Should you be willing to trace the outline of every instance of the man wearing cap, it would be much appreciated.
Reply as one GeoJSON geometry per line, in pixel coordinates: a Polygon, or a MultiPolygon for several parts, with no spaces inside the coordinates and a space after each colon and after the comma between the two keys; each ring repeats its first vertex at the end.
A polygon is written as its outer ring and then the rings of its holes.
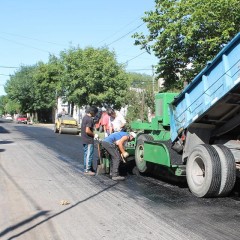
{"type": "Polygon", "coordinates": [[[93,159],[94,151],[94,139],[98,138],[98,134],[94,134],[94,124],[93,117],[97,114],[98,110],[97,107],[93,106],[86,109],[86,115],[83,117],[81,127],[81,136],[83,145],[84,155],[84,174],[87,175],[93,176],[96,174],[92,171],[91,171],[93,159]]]}
{"type": "Polygon", "coordinates": [[[128,152],[126,152],[124,148],[124,144],[128,141],[132,141],[136,136],[137,135],[133,132],[128,133],[126,132],[116,132],[111,134],[107,137],[103,139],[102,143],[102,147],[110,154],[111,158],[111,164],[112,180],[117,181],[125,180],[125,176],[119,176],[119,167],[121,159],[121,154],[123,158],[127,158],[129,156],[128,152]]]}

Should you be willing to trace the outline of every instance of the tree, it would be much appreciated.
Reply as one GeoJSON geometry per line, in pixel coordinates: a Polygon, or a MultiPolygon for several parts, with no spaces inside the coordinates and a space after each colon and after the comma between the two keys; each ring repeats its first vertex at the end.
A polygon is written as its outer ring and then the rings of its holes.
{"type": "Polygon", "coordinates": [[[6,113],[13,115],[14,113],[18,113],[20,111],[20,107],[19,103],[16,102],[11,100],[6,96],[0,96],[0,115],[4,114],[8,114],[6,113]]]}
{"type": "Polygon", "coordinates": [[[127,106],[128,104],[127,121],[130,122],[139,119],[143,121],[147,121],[148,119],[148,113],[149,111],[154,112],[154,95],[152,83],[153,79],[152,76],[146,75],[147,74],[132,73],[128,73],[129,75],[131,88],[129,92],[127,94],[127,106]]]}
{"type": "Polygon", "coordinates": [[[152,76],[145,74],[136,73],[132,72],[134,73],[128,73],[130,80],[130,84],[132,88],[137,88],[144,89],[150,85],[152,85],[152,76]]]}
{"type": "Polygon", "coordinates": [[[40,62],[32,66],[22,66],[15,74],[11,76],[5,87],[5,90],[9,99],[19,104],[21,113],[38,113],[42,111],[49,112],[51,109],[56,107],[56,100],[60,95],[65,100],[72,103],[72,106],[76,104],[79,106],[88,105],[109,105],[115,108],[119,108],[126,104],[126,94],[129,88],[129,78],[125,71],[124,66],[118,63],[114,53],[109,51],[107,48],[95,49],[90,47],[85,49],[74,48],[61,52],[59,58],[50,54],[48,63],[40,62]]]}
{"type": "Polygon", "coordinates": [[[20,108],[19,110],[24,113],[28,112],[32,112],[34,109],[35,90],[34,92],[35,86],[33,77],[33,73],[36,67],[37,66],[22,66],[15,74],[10,77],[10,80],[8,80],[5,86],[5,90],[9,99],[14,102],[19,104],[20,108]]]}
{"type": "Polygon", "coordinates": [[[232,39],[240,30],[240,5],[238,0],[155,0],[155,11],[146,12],[143,21],[147,23],[149,34],[138,33],[134,34],[135,44],[140,46],[148,51],[152,50],[159,60],[157,71],[158,76],[164,78],[166,90],[181,89],[184,81],[190,82],[193,78],[206,64],[206,62],[214,58],[214,57],[226,43],[232,39]]]}
{"type": "Polygon", "coordinates": [[[20,111],[20,104],[18,102],[10,100],[11,99],[8,99],[4,108],[4,112],[6,113],[10,113],[8,114],[13,115],[15,113],[19,113],[20,111]]]}
{"type": "Polygon", "coordinates": [[[5,114],[5,106],[7,102],[7,96],[0,96],[0,115],[5,114]]]}
{"type": "Polygon", "coordinates": [[[15,103],[18,103],[19,111],[23,113],[30,113],[35,114],[35,120],[38,120],[37,114],[43,111],[48,112],[52,110],[52,108],[56,106],[56,91],[59,87],[60,83],[59,77],[60,78],[62,69],[57,60],[54,56],[51,56],[48,64],[40,62],[35,65],[31,66],[23,66],[13,75],[10,78],[6,85],[5,90],[9,99],[15,103]]]}
{"type": "Polygon", "coordinates": [[[44,110],[54,108],[56,108],[57,98],[57,97],[62,96],[63,93],[62,88],[62,84],[64,67],[57,58],[53,55],[50,55],[48,63],[44,63],[40,62],[37,65],[33,75],[34,79],[34,83],[36,87],[35,90],[35,96],[34,109],[37,110],[41,109],[44,110]]]}
{"type": "Polygon", "coordinates": [[[64,78],[62,87],[63,87],[65,96],[68,101],[73,102],[79,106],[88,105],[95,105],[100,106],[104,104],[110,105],[116,108],[120,108],[126,102],[125,97],[129,87],[129,81],[128,76],[125,72],[124,67],[117,62],[115,54],[106,48],[95,49],[90,47],[84,49],[76,48],[72,48],[66,51],[61,52],[60,57],[60,62],[64,65],[65,69],[63,74],[64,78]]]}

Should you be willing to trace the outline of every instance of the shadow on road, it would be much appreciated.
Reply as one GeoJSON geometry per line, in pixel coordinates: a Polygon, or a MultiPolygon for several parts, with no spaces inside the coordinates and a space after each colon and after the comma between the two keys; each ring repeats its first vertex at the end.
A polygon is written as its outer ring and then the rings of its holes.
{"type": "MultiPolygon", "coordinates": [[[[0,126],[0,134],[9,134],[10,132],[4,128],[5,127],[0,126]]],[[[4,144],[8,144],[13,143],[13,141],[3,140],[4,141],[0,141],[0,145],[4,144]]],[[[0,152],[4,152],[6,150],[1,148],[0,151],[0,152]]]]}
{"type": "Polygon", "coordinates": [[[20,222],[5,229],[1,232],[0,233],[0,238],[2,237],[8,233],[28,223],[34,220],[35,219],[36,219],[47,214],[48,214],[49,211],[40,211],[40,212],[20,222]]]}
{"type": "Polygon", "coordinates": [[[1,232],[0,233],[0,238],[12,231],[42,216],[47,216],[45,220],[40,221],[32,226],[10,237],[8,240],[16,238],[31,230],[44,223],[51,219],[56,217],[77,206],[80,204],[85,202],[89,200],[112,188],[119,183],[115,182],[111,185],[106,187],[100,191],[88,197],[83,200],[79,201],[67,208],[55,214],[49,216],[48,217],[50,211],[48,210],[42,210],[40,206],[35,202],[33,198],[26,193],[12,177],[3,167],[0,163],[0,168],[1,170],[15,186],[22,194],[24,197],[26,199],[33,205],[36,210],[40,210],[40,212],[20,222],[9,227],[8,227],[1,232]]]}
{"type": "Polygon", "coordinates": [[[13,143],[13,141],[3,140],[4,141],[0,141],[0,144],[8,144],[13,143]]]}
{"type": "Polygon", "coordinates": [[[9,133],[11,133],[9,131],[4,128],[5,127],[0,126],[0,133],[4,134],[9,133]]]}
{"type": "MultiPolygon", "coordinates": [[[[114,186],[119,183],[115,183],[112,185],[107,187],[100,191],[96,193],[91,196],[90,196],[83,200],[79,201],[71,206],[57,213],[52,215],[41,221],[28,228],[21,232],[12,236],[9,238],[7,239],[10,240],[20,236],[29,231],[35,228],[51,219],[52,219],[75,207],[82,203],[83,203],[89,200],[114,187],[114,186]]],[[[13,225],[17,227],[14,228],[16,228],[26,223],[29,222],[28,219],[24,221],[23,221],[19,224],[13,225]],[[23,224],[21,224],[22,222],[23,224]]],[[[45,215],[49,212],[47,211],[43,211],[41,212],[45,214],[43,214],[41,215],[45,215]]],[[[36,216],[35,215],[29,220],[32,220],[39,216],[36,216]]],[[[10,232],[9,231],[12,227],[6,229],[10,229],[6,232],[10,232]]],[[[0,234],[0,237],[3,236],[1,232],[0,234]]],[[[4,234],[6,234],[5,232],[4,234]]]]}

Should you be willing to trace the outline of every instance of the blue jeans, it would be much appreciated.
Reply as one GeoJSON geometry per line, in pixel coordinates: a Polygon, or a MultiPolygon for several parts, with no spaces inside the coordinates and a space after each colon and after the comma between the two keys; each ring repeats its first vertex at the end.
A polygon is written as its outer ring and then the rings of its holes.
{"type": "Polygon", "coordinates": [[[86,172],[90,170],[91,170],[93,159],[94,148],[94,144],[83,144],[84,152],[84,172],[86,172]]]}

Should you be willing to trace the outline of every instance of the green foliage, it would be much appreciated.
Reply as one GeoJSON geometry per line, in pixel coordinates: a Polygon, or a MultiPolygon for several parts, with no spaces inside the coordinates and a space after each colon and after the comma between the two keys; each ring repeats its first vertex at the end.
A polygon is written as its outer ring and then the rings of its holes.
{"type": "Polygon", "coordinates": [[[152,114],[154,111],[154,106],[155,108],[154,101],[154,94],[151,87],[149,89],[149,87],[146,89],[142,89],[138,91],[134,90],[130,90],[127,94],[127,98],[128,102],[127,103],[128,107],[126,119],[128,123],[129,122],[139,119],[143,121],[148,121],[148,114],[149,110],[152,114]]]}
{"type": "Polygon", "coordinates": [[[155,108],[155,94],[152,89],[151,87],[148,87],[145,92],[144,97],[145,106],[152,112],[154,112],[155,108]]]}
{"type": "Polygon", "coordinates": [[[57,108],[56,107],[56,102],[57,96],[61,96],[62,92],[62,76],[64,67],[60,64],[58,59],[54,56],[50,56],[49,60],[50,61],[46,64],[40,62],[37,66],[34,73],[35,93],[34,110],[38,110],[49,109],[53,107],[57,108]]]}
{"type": "Polygon", "coordinates": [[[63,86],[67,100],[75,103],[79,106],[88,105],[98,105],[107,104],[119,109],[125,102],[125,97],[129,84],[128,76],[121,65],[117,63],[115,55],[106,48],[96,49],[89,47],[83,50],[78,48],[73,48],[67,51],[61,52],[60,62],[65,66],[63,86]]]}
{"type": "Polygon", "coordinates": [[[7,96],[0,96],[0,115],[7,113],[5,111],[5,106],[7,102],[7,96]]]}
{"type": "Polygon", "coordinates": [[[155,10],[147,12],[143,20],[147,25],[150,34],[145,36],[143,33],[137,33],[132,36],[136,39],[135,44],[139,45],[149,51],[152,50],[159,59],[157,70],[158,76],[164,78],[166,90],[173,89],[181,89],[184,81],[190,82],[193,78],[206,64],[206,62],[212,59],[228,41],[232,39],[240,30],[240,5],[238,0],[155,0],[155,10]]]}
{"type": "Polygon", "coordinates": [[[146,74],[134,73],[128,73],[130,80],[131,87],[134,88],[146,89],[149,85],[152,85],[152,76],[146,74]]]}
{"type": "Polygon", "coordinates": [[[14,74],[16,75],[11,76],[5,87],[5,90],[9,99],[14,102],[18,103],[19,109],[20,112],[27,113],[27,112],[31,113],[35,112],[39,110],[48,109],[54,106],[56,102],[56,88],[54,80],[53,80],[56,74],[54,71],[54,68],[52,64],[43,64],[41,62],[33,66],[23,66],[14,74]]]}
{"type": "Polygon", "coordinates": [[[96,105],[100,106],[106,104],[113,106],[115,108],[119,108],[126,104],[126,94],[129,87],[129,77],[126,73],[123,66],[117,63],[116,58],[114,53],[105,48],[99,49],[89,48],[84,49],[74,48],[61,52],[59,58],[50,54],[48,63],[44,63],[40,62],[33,66],[23,66],[12,76],[5,86],[5,90],[10,102],[10,100],[18,103],[20,107],[19,111],[32,113],[47,110],[56,107],[57,97],[64,96],[65,100],[70,102],[79,106],[88,105],[96,105]]]}
{"type": "Polygon", "coordinates": [[[148,119],[148,112],[149,110],[153,112],[154,110],[154,96],[152,82],[153,77],[145,74],[133,73],[128,73],[131,87],[126,96],[126,100],[127,100],[126,104],[128,105],[128,109],[126,118],[128,123],[135,120],[139,119],[145,121],[149,120],[148,119]]]}
{"type": "Polygon", "coordinates": [[[127,93],[126,97],[128,101],[127,106],[128,104],[127,114],[126,118],[127,122],[130,122],[136,119],[140,119],[141,117],[141,110],[140,112],[141,104],[141,94],[135,91],[135,90],[131,90],[127,93]]]}
{"type": "Polygon", "coordinates": [[[15,113],[19,113],[20,111],[20,104],[17,102],[11,100],[6,96],[0,96],[0,115],[5,114],[9,114],[13,115],[15,113]]]}
{"type": "Polygon", "coordinates": [[[8,113],[12,115],[15,113],[20,113],[20,105],[19,103],[14,101],[8,100],[6,104],[4,109],[6,114],[7,113],[8,113]]]}
{"type": "Polygon", "coordinates": [[[10,101],[17,102],[20,106],[20,111],[23,112],[28,112],[32,107],[34,96],[34,83],[33,74],[35,67],[36,66],[22,66],[19,71],[18,71],[13,75],[11,76],[9,81],[7,82],[5,86],[5,90],[10,101]]]}
{"type": "MultiPolygon", "coordinates": [[[[127,118],[128,122],[130,122],[137,119],[145,120],[146,122],[147,118],[147,115],[148,111],[154,112],[154,104],[153,81],[153,77],[145,74],[133,73],[128,73],[129,75],[131,87],[132,90],[128,92],[127,96],[128,102],[128,109],[127,118]]],[[[157,85],[155,81],[154,84],[154,88],[157,89],[157,85]]]]}

